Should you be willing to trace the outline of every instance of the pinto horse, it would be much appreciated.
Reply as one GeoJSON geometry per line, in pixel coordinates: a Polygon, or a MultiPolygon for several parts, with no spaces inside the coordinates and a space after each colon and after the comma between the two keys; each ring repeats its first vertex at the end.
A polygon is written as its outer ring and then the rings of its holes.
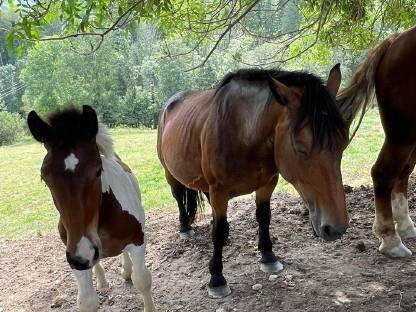
{"type": "Polygon", "coordinates": [[[341,75],[338,63],[330,72],[326,87],[317,76],[301,72],[250,69],[228,74],[215,90],[182,92],[175,95],[166,103],[159,116],[157,148],[160,160],[165,169],[166,178],[180,209],[180,231],[189,237],[197,205],[199,192],[206,193],[212,206],[213,218],[212,238],[214,246],[213,256],[209,264],[211,278],[208,287],[209,296],[216,298],[227,296],[231,291],[223,275],[222,250],[229,234],[229,226],[227,220],[227,203],[234,196],[256,192],[256,216],[259,226],[258,247],[261,253],[261,269],[266,272],[275,272],[281,270],[282,266],[273,253],[269,230],[271,216],[270,199],[280,174],[295,187],[309,208],[312,227],[316,234],[327,240],[334,240],[342,236],[349,224],[340,169],[341,155],[348,142],[347,128],[334,99],[340,85],[341,75]]]}
{"type": "Polygon", "coordinates": [[[376,209],[373,230],[382,242],[378,251],[390,257],[404,257],[412,255],[411,251],[402,243],[402,239],[416,237],[416,230],[409,214],[407,197],[408,179],[416,164],[416,54],[416,27],[399,34],[393,34],[372,50],[367,58],[355,72],[347,87],[341,91],[337,98],[342,113],[349,126],[361,109],[361,117],[360,122],[366,111],[375,89],[381,120],[385,134],[384,144],[371,171],[374,187],[376,209]]]}
{"type": "Polygon", "coordinates": [[[58,227],[61,239],[66,246],[66,254],[67,260],[72,269],[78,284],[78,305],[81,312],[96,312],[100,303],[93,287],[92,270],[97,275],[97,288],[108,287],[103,269],[98,260],[122,254],[122,276],[126,279],[131,279],[135,287],[144,295],[144,311],[149,312],[154,311],[151,290],[151,274],[145,265],[145,256],[144,211],[141,205],[139,185],[129,168],[114,152],[112,139],[106,127],[98,122],[96,112],[90,106],[83,106],[82,111],[70,108],[51,114],[45,123],[34,110],[28,116],[28,126],[34,138],[38,141],[44,143],[47,153],[41,166],[41,178],[47,184],[60,217],[58,227]]]}

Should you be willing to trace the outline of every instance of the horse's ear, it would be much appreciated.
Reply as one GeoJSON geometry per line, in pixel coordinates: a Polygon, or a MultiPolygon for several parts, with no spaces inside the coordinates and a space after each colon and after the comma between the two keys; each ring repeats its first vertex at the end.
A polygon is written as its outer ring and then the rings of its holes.
{"type": "Polygon", "coordinates": [[[92,138],[96,136],[98,131],[98,120],[97,115],[95,111],[91,106],[85,105],[82,107],[83,123],[84,129],[86,130],[86,134],[88,138],[92,138]]]}
{"type": "Polygon", "coordinates": [[[31,111],[28,115],[27,120],[28,126],[31,133],[34,138],[38,141],[42,143],[45,143],[52,139],[52,128],[46,122],[41,119],[35,111],[31,111]]]}
{"type": "Polygon", "coordinates": [[[340,69],[340,63],[337,63],[331,70],[328,77],[327,82],[327,87],[330,92],[332,95],[332,96],[336,97],[337,94],[340,86],[342,77],[340,69]]]}
{"type": "Polygon", "coordinates": [[[273,78],[272,81],[273,86],[272,87],[272,91],[277,101],[281,104],[288,107],[288,109],[292,112],[298,111],[297,110],[299,105],[301,94],[296,90],[289,87],[284,84],[273,78]]]}

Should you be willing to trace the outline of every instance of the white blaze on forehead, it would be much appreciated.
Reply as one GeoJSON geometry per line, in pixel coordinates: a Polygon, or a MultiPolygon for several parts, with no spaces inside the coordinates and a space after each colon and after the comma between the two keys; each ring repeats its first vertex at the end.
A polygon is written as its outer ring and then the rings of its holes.
{"type": "Polygon", "coordinates": [[[111,190],[116,199],[119,203],[123,211],[127,212],[136,218],[142,226],[142,230],[144,230],[144,210],[141,204],[140,189],[137,180],[133,174],[125,171],[121,165],[117,162],[115,158],[109,159],[104,156],[101,156],[103,171],[101,176],[102,192],[107,194],[111,190]]]}
{"type": "Polygon", "coordinates": [[[95,251],[93,245],[89,239],[84,236],[82,236],[80,240],[77,244],[76,255],[77,256],[81,258],[89,261],[92,262],[94,257],[95,251]]]}
{"type": "Polygon", "coordinates": [[[74,153],[70,153],[64,160],[65,168],[65,170],[75,171],[75,169],[78,163],[79,163],[79,159],[76,157],[74,153]]]}

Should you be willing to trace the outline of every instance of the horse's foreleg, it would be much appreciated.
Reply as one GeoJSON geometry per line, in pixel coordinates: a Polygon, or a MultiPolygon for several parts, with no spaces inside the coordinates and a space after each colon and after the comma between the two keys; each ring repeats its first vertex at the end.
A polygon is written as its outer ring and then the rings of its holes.
{"type": "Polygon", "coordinates": [[[213,218],[212,237],[214,248],[213,255],[209,263],[209,268],[211,275],[210,281],[208,287],[208,293],[211,298],[222,298],[229,295],[231,293],[231,289],[227,284],[226,280],[223,275],[223,270],[222,257],[223,247],[228,239],[229,231],[229,226],[227,220],[227,210],[228,198],[219,191],[210,188],[210,198],[213,211],[213,218]]]}
{"type": "Polygon", "coordinates": [[[401,238],[403,239],[416,237],[416,229],[412,220],[409,215],[409,211],[407,195],[408,189],[408,182],[409,176],[413,170],[416,160],[416,149],[415,149],[409,161],[405,166],[400,176],[399,180],[395,185],[392,192],[391,199],[392,209],[394,221],[396,222],[396,229],[401,238]]]}
{"type": "Polygon", "coordinates": [[[411,251],[402,243],[401,239],[396,230],[393,218],[392,203],[392,192],[395,185],[400,179],[400,175],[409,159],[411,152],[408,148],[399,148],[396,146],[391,146],[385,142],[378,158],[372,169],[372,175],[374,186],[376,213],[373,228],[374,232],[381,240],[379,251],[387,256],[395,258],[400,257],[404,257],[412,255],[411,251]]]}
{"type": "Polygon", "coordinates": [[[282,270],[283,266],[277,259],[272,249],[272,243],[270,237],[269,229],[271,217],[270,203],[270,199],[274,189],[277,183],[277,176],[266,185],[256,190],[256,218],[258,222],[259,226],[259,232],[258,247],[261,253],[260,267],[262,271],[267,273],[274,272],[278,272],[282,270]]]}
{"type": "Polygon", "coordinates": [[[99,262],[93,266],[93,273],[95,274],[97,281],[97,289],[99,289],[108,288],[109,286],[105,276],[105,272],[103,268],[99,262]]]}
{"type": "Polygon", "coordinates": [[[84,270],[83,271],[73,270],[78,286],[78,291],[77,302],[80,312],[97,312],[99,305],[99,299],[93,286],[92,275],[92,269],[84,270]]]}
{"type": "Polygon", "coordinates": [[[144,312],[151,312],[155,311],[151,291],[152,278],[150,272],[145,265],[145,243],[141,246],[130,246],[128,249],[131,258],[132,266],[132,270],[131,277],[133,284],[140,292],[143,296],[144,304],[144,312]]]}
{"type": "Polygon", "coordinates": [[[122,276],[125,280],[127,280],[131,279],[132,269],[132,262],[129,255],[126,251],[123,251],[121,259],[122,268],[121,272],[122,276]]]}

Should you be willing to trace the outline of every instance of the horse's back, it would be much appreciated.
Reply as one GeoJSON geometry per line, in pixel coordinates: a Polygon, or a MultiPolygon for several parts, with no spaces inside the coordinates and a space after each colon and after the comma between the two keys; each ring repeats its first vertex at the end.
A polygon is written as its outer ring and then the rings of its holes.
{"type": "MultiPolygon", "coordinates": [[[[211,108],[213,103],[212,90],[206,91],[195,91],[181,92],[176,94],[167,101],[159,115],[158,136],[158,155],[163,165],[169,172],[173,176],[182,183],[186,185],[191,185],[193,181],[203,179],[201,164],[201,143],[202,133],[211,108]]],[[[194,188],[200,188],[206,184],[204,180],[201,185],[195,185],[194,188]]]]}

